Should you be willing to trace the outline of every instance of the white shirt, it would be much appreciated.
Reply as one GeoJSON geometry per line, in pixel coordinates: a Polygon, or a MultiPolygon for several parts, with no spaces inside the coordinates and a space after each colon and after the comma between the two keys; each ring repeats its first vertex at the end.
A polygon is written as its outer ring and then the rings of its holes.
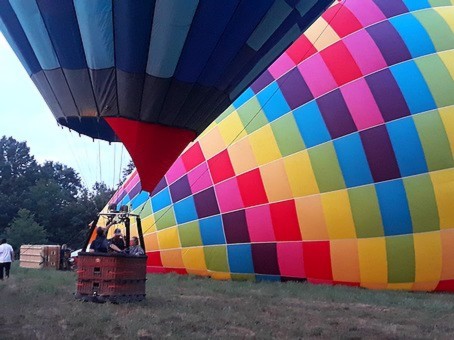
{"type": "Polygon", "coordinates": [[[12,262],[13,250],[13,249],[10,244],[5,243],[0,245],[0,263],[3,263],[12,262]]]}

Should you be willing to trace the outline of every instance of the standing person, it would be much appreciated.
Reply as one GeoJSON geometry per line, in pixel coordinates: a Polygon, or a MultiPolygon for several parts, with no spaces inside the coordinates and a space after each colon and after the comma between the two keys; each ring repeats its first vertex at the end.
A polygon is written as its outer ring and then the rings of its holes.
{"type": "Polygon", "coordinates": [[[0,280],[3,280],[4,276],[4,268],[5,270],[5,274],[6,278],[9,278],[11,264],[14,260],[14,252],[12,246],[8,244],[6,239],[2,239],[0,242],[0,280]]]}

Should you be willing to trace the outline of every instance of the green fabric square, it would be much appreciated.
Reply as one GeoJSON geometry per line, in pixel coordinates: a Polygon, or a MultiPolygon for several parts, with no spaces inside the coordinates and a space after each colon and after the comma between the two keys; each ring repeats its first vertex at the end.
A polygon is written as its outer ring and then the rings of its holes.
{"type": "Polygon", "coordinates": [[[388,266],[388,279],[389,283],[407,283],[414,282],[415,278],[415,253],[414,249],[413,234],[405,235],[386,237],[387,258],[388,266]]]}
{"type": "Polygon", "coordinates": [[[200,235],[199,225],[197,221],[193,221],[188,223],[179,225],[178,228],[179,235],[182,247],[201,246],[202,244],[201,233],[200,235]]]}
{"type": "Polygon", "coordinates": [[[411,215],[412,223],[414,232],[423,232],[439,230],[439,224],[440,224],[435,196],[432,183],[428,174],[411,177],[403,179],[411,215]]]}
{"type": "Polygon", "coordinates": [[[140,216],[142,219],[152,214],[151,202],[152,201],[148,200],[146,202],[138,207],[134,210],[131,212],[135,214],[140,214],[140,216]]]}
{"type": "Polygon", "coordinates": [[[243,105],[237,109],[238,114],[243,125],[248,134],[249,134],[266,125],[268,121],[261,107],[261,106],[256,97],[253,97],[243,105]]]}
{"type": "Polygon", "coordinates": [[[454,167],[454,162],[448,138],[442,121],[437,110],[417,115],[413,117],[424,151],[425,156],[429,171],[433,171],[454,167]]]}
{"type": "MultiPolygon", "coordinates": [[[[443,51],[452,49],[454,42],[454,38],[451,29],[448,24],[436,11],[432,9],[427,10],[415,11],[411,14],[416,17],[418,21],[422,24],[429,35],[432,42],[433,42],[434,46],[437,51],[443,51]]],[[[430,0],[432,6],[447,5],[451,6],[450,0],[436,0],[438,1],[430,0]]]]}
{"type": "Polygon", "coordinates": [[[304,149],[305,149],[305,146],[301,136],[295,120],[291,112],[287,114],[274,121],[270,124],[280,151],[283,156],[287,156],[295,153],[304,149]]]}
{"type": "Polygon", "coordinates": [[[228,263],[226,246],[205,246],[204,251],[207,268],[209,270],[219,272],[230,272],[228,263]]]}
{"type": "Polygon", "coordinates": [[[374,185],[369,185],[367,186],[353,188],[348,190],[353,217],[355,224],[356,233],[359,238],[367,238],[384,236],[384,230],[378,201],[376,191],[374,185]]]}
{"type": "Polygon", "coordinates": [[[345,183],[342,174],[332,142],[327,142],[329,143],[322,144],[308,150],[311,162],[317,182],[319,188],[321,192],[328,192],[345,188],[345,183]]]}
{"type": "Polygon", "coordinates": [[[414,59],[423,76],[438,107],[444,107],[454,104],[454,82],[448,70],[442,60],[436,55],[432,55],[421,58],[414,59]]]}
{"type": "Polygon", "coordinates": [[[176,222],[173,209],[171,206],[170,208],[166,208],[159,211],[155,213],[155,221],[157,229],[160,230],[165,229],[169,227],[177,225],[176,224],[176,222]]]}

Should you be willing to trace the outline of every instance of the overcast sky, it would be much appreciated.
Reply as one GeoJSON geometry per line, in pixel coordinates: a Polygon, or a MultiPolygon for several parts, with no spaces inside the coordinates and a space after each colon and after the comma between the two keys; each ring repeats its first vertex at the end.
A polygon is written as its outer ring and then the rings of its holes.
{"type": "Polygon", "coordinates": [[[96,141],[84,136],[80,137],[76,132],[70,132],[67,128],[63,129],[57,125],[56,121],[40,94],[1,33],[0,34],[0,136],[11,136],[20,141],[26,141],[31,150],[31,154],[41,163],[47,160],[58,161],[75,169],[80,175],[85,184],[90,187],[97,181],[101,180],[111,187],[118,184],[122,166],[126,166],[130,158],[125,148],[119,143],[109,144],[103,141],[96,141]]]}

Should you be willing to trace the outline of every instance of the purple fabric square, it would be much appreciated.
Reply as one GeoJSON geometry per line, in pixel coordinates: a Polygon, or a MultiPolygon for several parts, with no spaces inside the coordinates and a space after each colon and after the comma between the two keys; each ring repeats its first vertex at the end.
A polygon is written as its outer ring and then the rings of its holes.
{"type": "Polygon", "coordinates": [[[188,175],[185,175],[178,180],[172,184],[169,187],[173,203],[174,202],[176,202],[182,199],[191,195],[192,194],[187,176],[188,175]]]}
{"type": "Polygon", "coordinates": [[[317,103],[322,114],[323,118],[332,138],[337,138],[356,131],[357,129],[355,124],[351,116],[348,108],[340,91],[337,89],[317,99],[317,103]]]}
{"type": "Polygon", "coordinates": [[[214,215],[219,214],[219,210],[213,186],[207,189],[194,195],[194,199],[198,216],[200,218],[202,218],[214,215]]]}
{"type": "Polygon", "coordinates": [[[374,182],[380,182],[401,177],[397,162],[389,136],[385,125],[382,125],[366,130],[360,132],[361,138],[374,182]]]}
{"type": "Polygon", "coordinates": [[[403,40],[392,24],[388,21],[385,21],[369,27],[366,30],[375,42],[383,56],[388,66],[390,66],[403,61],[411,59],[411,55],[403,40]]]}
{"type": "Polygon", "coordinates": [[[250,86],[254,92],[255,93],[257,94],[259,92],[275,80],[268,70],[267,70],[250,86]]]}
{"type": "Polygon", "coordinates": [[[410,111],[398,85],[388,68],[386,69],[370,75],[365,78],[378,106],[383,118],[386,122],[410,115],[410,111]]]}
{"type": "Polygon", "coordinates": [[[231,213],[223,214],[222,216],[225,234],[227,243],[249,243],[250,240],[245,212],[244,210],[239,210],[231,213]]]}
{"type": "Polygon", "coordinates": [[[408,12],[407,8],[401,0],[396,0],[392,1],[388,0],[374,0],[375,4],[379,7],[383,14],[388,18],[390,18],[408,12]]]}
{"type": "Polygon", "coordinates": [[[141,186],[141,182],[139,181],[131,190],[129,193],[129,197],[132,199],[133,198],[141,192],[142,188],[141,186]]]}
{"type": "Polygon", "coordinates": [[[294,68],[283,76],[277,81],[280,88],[287,102],[291,109],[294,109],[308,102],[314,98],[308,86],[299,72],[298,68],[294,68]]]}
{"type": "Polygon", "coordinates": [[[166,187],[167,187],[167,183],[165,177],[163,177],[154,189],[151,194],[151,196],[153,196],[159,192],[166,187]]]}
{"type": "Polygon", "coordinates": [[[254,266],[254,269],[257,274],[280,275],[279,267],[278,263],[276,245],[275,243],[258,243],[256,244],[252,244],[252,254],[254,266]]]}
{"type": "Polygon", "coordinates": [[[127,194],[127,193],[123,188],[122,191],[118,197],[116,201],[116,204],[119,204],[127,194]]]}

